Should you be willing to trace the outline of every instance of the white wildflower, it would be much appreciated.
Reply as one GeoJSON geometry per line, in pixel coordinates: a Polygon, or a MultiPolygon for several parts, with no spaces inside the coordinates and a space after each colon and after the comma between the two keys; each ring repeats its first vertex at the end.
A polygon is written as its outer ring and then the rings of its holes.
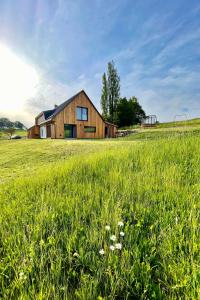
{"type": "Polygon", "coordinates": [[[122,248],[122,244],[120,243],[116,243],[115,246],[116,249],[121,250],[122,248]]]}
{"type": "Polygon", "coordinates": [[[79,257],[79,255],[76,251],[73,255],[75,257],[79,257]]]}
{"type": "Polygon", "coordinates": [[[20,272],[19,275],[19,279],[22,280],[26,280],[27,278],[27,276],[23,273],[25,272],[20,272]]]}
{"type": "Polygon", "coordinates": [[[110,248],[111,251],[114,251],[115,250],[115,246],[111,245],[110,248]]]}
{"type": "Polygon", "coordinates": [[[101,249],[99,252],[99,254],[104,255],[105,253],[104,249],[101,249]]]}
{"type": "Polygon", "coordinates": [[[124,237],[125,233],[121,231],[120,234],[120,236],[124,237]]]}
{"type": "Polygon", "coordinates": [[[106,225],[105,228],[107,231],[110,231],[111,227],[110,229],[110,225],[106,225]]]}
{"type": "Polygon", "coordinates": [[[121,221],[119,221],[118,224],[118,226],[123,227],[124,225],[125,224],[121,221]]]}
{"type": "Polygon", "coordinates": [[[110,238],[110,240],[115,241],[116,240],[116,236],[115,235],[111,235],[110,238]]]}

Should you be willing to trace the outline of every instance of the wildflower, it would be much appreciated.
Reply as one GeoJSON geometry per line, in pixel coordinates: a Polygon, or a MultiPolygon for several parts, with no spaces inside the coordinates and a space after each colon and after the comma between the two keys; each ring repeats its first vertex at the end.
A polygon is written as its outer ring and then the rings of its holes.
{"type": "Polygon", "coordinates": [[[73,255],[73,257],[79,257],[79,255],[76,251],[73,255]]]}
{"type": "Polygon", "coordinates": [[[125,224],[121,221],[119,221],[118,224],[119,227],[123,227],[124,225],[125,224]]]}
{"type": "Polygon", "coordinates": [[[110,248],[111,251],[114,251],[115,247],[116,246],[111,245],[110,248]]]}
{"type": "Polygon", "coordinates": [[[19,275],[19,279],[22,280],[26,280],[27,278],[27,277],[25,274],[24,276],[24,272],[20,272],[19,275]]]}
{"type": "Polygon", "coordinates": [[[99,254],[104,255],[105,252],[104,249],[101,249],[99,252],[99,254]]]}
{"type": "Polygon", "coordinates": [[[107,231],[110,231],[111,227],[110,229],[110,225],[106,225],[105,228],[107,231]]]}
{"type": "Polygon", "coordinates": [[[121,250],[122,248],[122,244],[120,243],[116,243],[115,246],[116,249],[121,250]]]}
{"type": "Polygon", "coordinates": [[[120,236],[124,237],[125,233],[121,231],[120,234],[120,236]]]}
{"type": "Polygon", "coordinates": [[[23,278],[24,274],[24,272],[20,272],[19,275],[20,278],[23,278]]]}
{"type": "Polygon", "coordinates": [[[115,241],[116,240],[116,236],[115,235],[111,235],[110,238],[110,240],[115,241]]]}

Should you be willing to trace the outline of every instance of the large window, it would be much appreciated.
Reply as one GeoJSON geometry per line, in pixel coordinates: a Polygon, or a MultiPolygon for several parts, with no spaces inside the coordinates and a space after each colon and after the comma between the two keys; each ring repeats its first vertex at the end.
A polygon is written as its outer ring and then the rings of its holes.
{"type": "Polygon", "coordinates": [[[95,133],[96,131],[96,127],[90,126],[84,126],[84,132],[95,133]]]}
{"type": "Polygon", "coordinates": [[[82,107],[77,107],[76,110],[76,114],[77,120],[89,121],[88,120],[88,108],[82,107]]]}

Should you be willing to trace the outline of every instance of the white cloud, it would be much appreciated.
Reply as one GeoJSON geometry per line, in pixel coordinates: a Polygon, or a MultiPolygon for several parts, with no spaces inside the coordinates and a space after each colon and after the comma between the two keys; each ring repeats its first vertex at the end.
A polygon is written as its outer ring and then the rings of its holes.
{"type": "Polygon", "coordinates": [[[58,81],[54,79],[49,77],[45,77],[41,78],[40,84],[38,88],[36,96],[27,100],[26,103],[25,111],[23,119],[29,127],[34,121],[34,117],[39,113],[44,110],[52,109],[56,103],[58,105],[60,104],[81,90],[84,89],[88,95],[94,103],[98,110],[99,108],[99,98],[100,96],[98,92],[100,91],[100,82],[95,80],[92,78],[87,78],[82,75],[72,82],[67,84],[63,84],[58,81]]]}

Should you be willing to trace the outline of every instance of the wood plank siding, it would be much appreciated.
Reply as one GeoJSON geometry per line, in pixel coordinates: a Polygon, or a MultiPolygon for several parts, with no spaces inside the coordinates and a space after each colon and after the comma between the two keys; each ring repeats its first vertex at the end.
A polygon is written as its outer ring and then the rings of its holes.
{"type": "Polygon", "coordinates": [[[27,137],[30,138],[40,138],[40,127],[36,125],[32,126],[32,127],[28,129],[27,133],[27,137]]]}
{"type": "Polygon", "coordinates": [[[93,139],[103,138],[108,137],[115,137],[117,128],[114,124],[104,121],[102,117],[97,110],[85,92],[82,90],[77,94],[70,98],[60,105],[56,106],[52,109],[41,112],[35,119],[35,126],[31,127],[28,131],[28,138],[34,138],[34,137],[59,139],[68,138],[93,139]]]}
{"type": "Polygon", "coordinates": [[[54,120],[55,132],[54,136],[51,137],[53,138],[64,138],[64,124],[76,125],[77,138],[104,138],[105,136],[105,124],[103,120],[92,104],[87,97],[83,91],[82,93],[78,94],[72,102],[68,105],[59,113],[55,116],[54,120]],[[86,121],[81,121],[77,120],[76,109],[78,107],[83,107],[88,108],[88,120],[86,121]],[[96,132],[85,132],[85,126],[97,127],[96,128],[96,132]]]}

